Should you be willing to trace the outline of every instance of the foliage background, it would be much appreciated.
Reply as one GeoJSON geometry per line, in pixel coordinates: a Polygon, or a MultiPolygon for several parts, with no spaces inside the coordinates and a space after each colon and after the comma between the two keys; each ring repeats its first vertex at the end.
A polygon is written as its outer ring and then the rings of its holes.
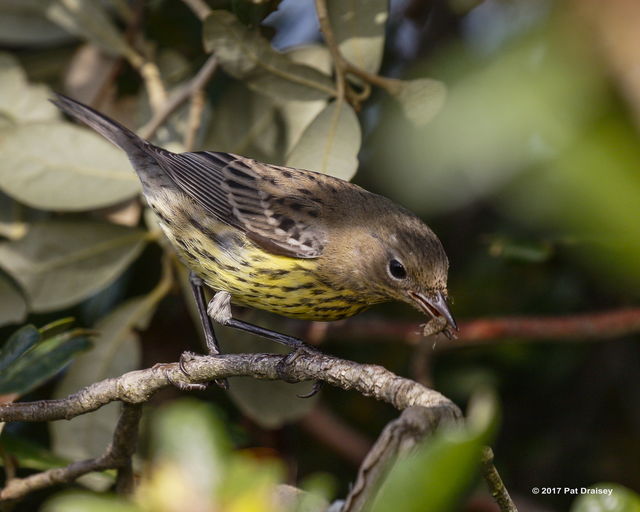
{"type": "MultiPolygon", "coordinates": [[[[433,79],[391,95],[377,86],[356,116],[347,104],[339,113],[338,132],[331,134],[318,115],[327,104],[331,59],[321,45],[312,2],[284,1],[260,28],[261,38],[253,47],[262,64],[276,58],[264,40],[287,52],[286,71],[307,74],[317,87],[302,89],[255,70],[246,55],[239,55],[236,35],[248,33],[277,3],[236,0],[215,5],[229,10],[204,26],[205,48],[216,49],[222,65],[206,89],[200,129],[190,132],[189,105],[183,106],[156,134],[155,142],[179,151],[186,143],[194,148],[232,151],[266,161],[335,172],[349,179],[360,164],[353,181],[402,203],[421,215],[441,237],[451,260],[450,289],[458,319],[510,316],[567,315],[625,308],[637,304],[640,269],[638,113],[640,109],[640,84],[636,71],[640,45],[632,24],[640,19],[640,9],[628,0],[604,7],[595,1],[505,0],[393,1],[386,26],[374,14],[384,14],[384,2],[370,2],[356,23],[335,31],[344,51],[370,72],[406,80],[433,79]],[[358,35],[363,54],[348,48],[358,35]],[[315,69],[294,69],[293,59],[315,69]],[[315,118],[315,129],[304,131],[315,118]]],[[[10,390],[24,399],[64,396],[95,380],[177,357],[184,350],[201,350],[182,276],[172,278],[162,262],[162,239],[137,198],[138,184],[123,155],[98,137],[66,121],[47,101],[54,89],[91,103],[132,127],[145,126],[156,100],[137,71],[140,56],[156,61],[164,83],[174,92],[206,62],[201,23],[181,1],[81,3],[75,12],[65,0],[0,3],[0,235],[0,279],[2,338],[7,339],[22,323],[43,324],[72,315],[78,326],[98,331],[92,350],[79,355],[68,369],[42,387],[10,390]]],[[[522,510],[567,510],[573,495],[532,496],[531,487],[583,487],[609,480],[640,491],[639,334],[623,326],[621,336],[532,342],[523,337],[482,344],[417,345],[398,340],[355,342],[338,329],[322,342],[323,350],[354,360],[377,363],[427,382],[463,407],[476,389],[488,386],[497,390],[503,417],[494,448],[501,474],[522,510]]],[[[395,414],[389,407],[337,390],[325,389],[319,400],[300,402],[289,384],[236,381],[227,395],[212,387],[196,396],[211,403],[238,445],[258,457],[279,458],[291,483],[321,471],[333,475],[338,495],[344,495],[365,447],[395,414]],[[324,427],[335,444],[327,450],[313,426],[328,417],[348,426],[351,438],[333,425],[324,427]]],[[[9,424],[3,432],[4,448],[24,462],[31,449],[31,467],[99,454],[111,433],[118,409],[109,406],[98,413],[53,425],[9,424]]],[[[400,305],[383,305],[364,314],[362,318],[419,324],[419,315],[400,305]]],[[[262,351],[276,348],[224,331],[226,351],[262,351]]],[[[264,316],[256,321],[313,335],[320,328],[264,316]]],[[[480,510],[489,502],[485,492],[474,490],[465,509],[480,510]]],[[[181,392],[171,389],[153,398],[153,406],[175,400],[181,392]]],[[[28,511],[49,497],[43,492],[19,506],[28,511]]],[[[46,361],[34,373],[53,369],[46,361]]],[[[336,14],[340,2],[328,2],[336,14]]]]}

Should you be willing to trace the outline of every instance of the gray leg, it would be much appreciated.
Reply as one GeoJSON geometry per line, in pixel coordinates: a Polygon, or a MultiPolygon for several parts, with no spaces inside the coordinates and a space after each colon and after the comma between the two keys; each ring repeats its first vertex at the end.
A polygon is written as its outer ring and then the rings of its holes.
{"type": "Polygon", "coordinates": [[[294,349],[305,348],[310,350],[314,350],[306,344],[300,339],[257,326],[253,324],[238,320],[232,317],[230,304],[231,296],[227,291],[218,291],[211,300],[207,308],[207,312],[211,318],[220,324],[257,335],[276,342],[290,347],[294,349]]]}
{"type": "MultiPolygon", "coordinates": [[[[217,339],[212,325],[211,318],[207,315],[207,311],[205,303],[204,286],[202,279],[192,272],[190,272],[189,278],[196,303],[199,315],[204,332],[207,349],[210,355],[217,355],[221,353],[217,339]]],[[[215,381],[218,386],[224,389],[228,389],[228,381],[225,379],[219,379],[215,381]]],[[[180,366],[183,372],[186,373],[183,363],[183,358],[181,355],[180,362],[180,366]]]]}

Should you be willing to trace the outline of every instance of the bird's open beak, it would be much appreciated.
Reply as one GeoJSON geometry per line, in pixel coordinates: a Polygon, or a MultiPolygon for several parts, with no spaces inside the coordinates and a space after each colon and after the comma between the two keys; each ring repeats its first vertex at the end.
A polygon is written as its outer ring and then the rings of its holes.
{"type": "Polygon", "coordinates": [[[443,331],[445,335],[450,338],[455,337],[455,331],[458,331],[458,326],[448,306],[445,295],[440,292],[436,292],[428,295],[410,291],[409,296],[424,313],[433,318],[442,317],[446,320],[447,326],[443,331]]]}

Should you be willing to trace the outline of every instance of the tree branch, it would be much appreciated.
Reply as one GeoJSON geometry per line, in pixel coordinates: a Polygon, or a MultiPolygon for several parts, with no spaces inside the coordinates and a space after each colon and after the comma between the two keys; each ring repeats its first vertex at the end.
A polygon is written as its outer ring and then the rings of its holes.
{"type": "Polygon", "coordinates": [[[167,100],[158,111],[154,113],[150,121],[139,130],[139,134],[142,138],[151,139],[161,125],[183,104],[192,97],[195,92],[203,89],[216,71],[218,63],[216,56],[214,54],[210,56],[194,78],[184,85],[167,100]]]}
{"type": "Polygon", "coordinates": [[[501,512],[517,512],[517,509],[493,463],[494,455],[492,449],[489,447],[485,447],[482,456],[482,473],[493,497],[500,508],[501,512]]]}
{"type": "Polygon", "coordinates": [[[278,380],[284,378],[290,382],[321,381],[348,390],[356,390],[362,394],[388,403],[401,410],[411,406],[419,405],[437,410],[445,418],[457,419],[461,417],[460,411],[455,404],[439,393],[408,379],[400,377],[380,366],[357,363],[318,353],[305,352],[287,360],[287,356],[270,354],[227,354],[216,356],[194,356],[185,363],[189,378],[180,370],[178,363],[161,364],[147,369],[130,372],[116,378],[106,379],[88,386],[64,399],[13,403],[0,405],[0,421],[48,421],[71,418],[97,409],[110,402],[118,400],[136,405],[146,402],[158,390],[172,384],[189,384],[210,382],[217,379],[235,376],[248,376],[265,380],[278,380]]]}
{"type": "Polygon", "coordinates": [[[133,487],[131,467],[131,458],[136,449],[138,434],[138,427],[142,409],[140,405],[128,404],[124,403],[112,440],[104,454],[96,458],[75,462],[65,467],[48,470],[23,478],[12,478],[7,480],[4,488],[0,490],[0,500],[2,501],[18,499],[36,490],[58,484],[72,482],[81,476],[91,472],[109,469],[119,469],[117,490],[129,490],[133,487]],[[128,481],[123,481],[122,472],[126,475],[128,481]]]}

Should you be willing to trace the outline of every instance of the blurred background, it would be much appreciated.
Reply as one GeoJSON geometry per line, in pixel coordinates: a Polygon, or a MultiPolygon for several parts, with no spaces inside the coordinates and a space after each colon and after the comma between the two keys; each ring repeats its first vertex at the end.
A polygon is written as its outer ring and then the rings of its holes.
{"type": "MultiPolygon", "coordinates": [[[[353,80],[353,90],[368,93],[352,104],[360,128],[344,121],[344,135],[331,152],[337,174],[408,207],[422,217],[441,238],[451,261],[449,288],[461,330],[459,341],[423,339],[416,335],[421,314],[399,304],[378,305],[355,319],[326,327],[246,311],[251,321],[302,335],[328,353],[360,362],[376,363],[435,388],[464,408],[477,389],[492,388],[500,401],[501,421],[493,445],[498,469],[521,511],[562,511],[571,508],[575,495],[532,495],[532,487],[583,487],[610,481],[640,492],[640,345],[640,144],[640,2],[583,0],[396,0],[359,5],[356,35],[337,31],[342,50],[350,56],[349,37],[362,39],[366,58],[357,63],[372,73],[402,81],[402,87],[353,80]]],[[[59,342],[58,359],[39,358],[21,384],[0,382],[6,400],[61,397],[97,380],[177,358],[183,350],[203,351],[183,273],[162,255],[169,250],[137,195],[140,187],[124,156],[93,134],[64,120],[46,100],[57,90],[91,104],[173,150],[202,149],[231,151],[270,162],[317,169],[308,157],[312,125],[322,131],[318,115],[328,107],[326,94],[304,94],[254,79],[231,48],[220,49],[233,30],[250,31],[329,80],[331,61],[321,39],[313,3],[308,0],[208,2],[235,15],[204,26],[205,45],[220,50],[220,64],[201,95],[183,104],[155,130],[149,124],[165,101],[207,64],[202,23],[185,3],[173,0],[90,2],[0,0],[0,268],[0,340],[6,340],[23,324],[43,325],[68,317],[75,317],[73,336],[59,342]],[[90,349],[85,328],[99,331],[90,349]],[[156,70],[166,90],[152,89],[156,70]]],[[[229,394],[214,387],[194,395],[224,424],[232,443],[258,458],[279,459],[290,484],[323,472],[337,495],[343,497],[372,441],[398,412],[362,396],[327,387],[312,401],[294,397],[309,386],[232,379],[229,394]]],[[[109,409],[62,424],[7,424],[0,440],[25,474],[55,462],[99,454],[111,435],[118,408],[109,409]]],[[[270,344],[221,329],[225,351],[276,351],[270,344]]],[[[498,510],[480,483],[462,499],[459,510],[498,510]]],[[[33,510],[49,497],[51,490],[28,497],[16,510],[33,510]]],[[[151,410],[184,394],[173,388],[154,397],[151,410]]]]}

